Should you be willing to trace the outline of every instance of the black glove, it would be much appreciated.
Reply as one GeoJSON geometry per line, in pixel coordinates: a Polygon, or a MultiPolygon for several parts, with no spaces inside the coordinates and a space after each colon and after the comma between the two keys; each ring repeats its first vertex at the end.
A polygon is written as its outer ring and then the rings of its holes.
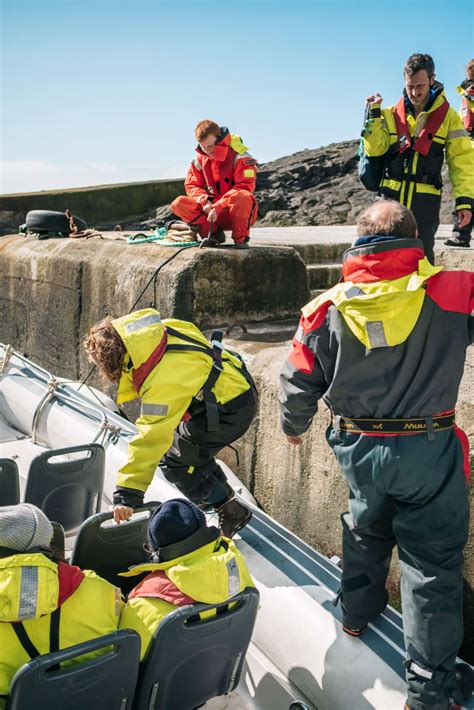
{"type": "Polygon", "coordinates": [[[121,505],[133,508],[138,508],[143,506],[144,492],[133,488],[117,487],[113,494],[113,501],[114,505],[121,505]]]}

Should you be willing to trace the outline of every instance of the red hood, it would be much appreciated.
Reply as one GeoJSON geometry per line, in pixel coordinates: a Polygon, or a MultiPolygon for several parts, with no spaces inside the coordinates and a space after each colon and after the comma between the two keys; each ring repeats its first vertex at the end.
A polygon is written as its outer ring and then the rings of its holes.
{"type": "Polygon", "coordinates": [[[344,281],[350,281],[358,283],[364,283],[397,279],[417,271],[419,261],[424,258],[424,253],[422,242],[416,239],[398,239],[392,241],[380,242],[353,247],[344,253],[342,272],[344,281]]]}
{"type": "Polygon", "coordinates": [[[216,143],[216,147],[214,153],[212,157],[207,155],[198,145],[196,149],[196,153],[201,156],[205,156],[209,160],[220,162],[223,162],[226,158],[229,150],[229,146],[231,138],[231,135],[228,129],[224,129],[224,133],[223,138],[216,143]]]}
{"type": "Polygon", "coordinates": [[[79,567],[59,561],[58,566],[59,588],[58,607],[60,606],[75,592],[82,582],[85,576],[83,571],[79,567]]]}

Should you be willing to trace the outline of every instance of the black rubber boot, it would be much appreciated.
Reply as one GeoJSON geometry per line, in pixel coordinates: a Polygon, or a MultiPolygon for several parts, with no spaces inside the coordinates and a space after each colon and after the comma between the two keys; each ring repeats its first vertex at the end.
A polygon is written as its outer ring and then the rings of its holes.
{"type": "Polygon", "coordinates": [[[226,537],[230,538],[247,524],[252,517],[252,512],[242,504],[235,498],[230,499],[215,509],[218,514],[219,524],[222,534],[226,537]]]}
{"type": "Polygon", "coordinates": [[[458,237],[454,236],[451,236],[451,237],[445,240],[444,243],[445,245],[455,247],[468,248],[470,247],[470,243],[463,240],[458,237]]]}
{"type": "Polygon", "coordinates": [[[218,247],[225,242],[226,237],[224,232],[221,227],[218,226],[210,235],[201,242],[200,247],[209,247],[214,248],[218,247]]]}

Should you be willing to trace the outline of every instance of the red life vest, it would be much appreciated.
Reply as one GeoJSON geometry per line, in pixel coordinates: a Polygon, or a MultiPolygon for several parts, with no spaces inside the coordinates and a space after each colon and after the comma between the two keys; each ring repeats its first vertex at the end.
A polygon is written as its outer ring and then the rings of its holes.
{"type": "Polygon", "coordinates": [[[153,598],[159,598],[176,606],[183,606],[195,603],[196,600],[183,593],[167,576],[163,570],[158,570],[147,575],[128,595],[128,599],[140,597],[153,598]]]}
{"type": "Polygon", "coordinates": [[[472,101],[465,96],[464,96],[462,101],[461,108],[461,115],[464,126],[468,133],[472,135],[474,131],[474,112],[471,107],[473,107],[474,95],[472,101]]]}
{"type": "MultiPolygon", "coordinates": [[[[434,137],[445,118],[449,109],[449,103],[446,99],[438,108],[429,113],[427,121],[416,139],[413,147],[415,151],[425,156],[428,154],[434,137]]],[[[411,147],[412,142],[406,116],[405,100],[403,96],[396,105],[393,110],[398,136],[399,151],[402,153],[411,147]]]]}

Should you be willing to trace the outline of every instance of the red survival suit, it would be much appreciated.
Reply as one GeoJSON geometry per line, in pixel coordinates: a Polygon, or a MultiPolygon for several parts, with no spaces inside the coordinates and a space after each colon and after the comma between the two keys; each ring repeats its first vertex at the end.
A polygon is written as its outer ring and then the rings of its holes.
{"type": "Polygon", "coordinates": [[[202,207],[209,201],[217,213],[217,225],[224,229],[232,229],[232,239],[237,243],[248,242],[250,226],[255,222],[257,215],[257,203],[253,194],[256,184],[256,161],[247,151],[239,136],[230,134],[227,128],[222,127],[220,136],[216,143],[215,154],[211,157],[207,155],[197,146],[196,155],[187,173],[185,180],[186,196],[179,196],[171,204],[172,212],[185,222],[198,225],[202,237],[208,237],[210,227],[207,217],[202,207]]]}

